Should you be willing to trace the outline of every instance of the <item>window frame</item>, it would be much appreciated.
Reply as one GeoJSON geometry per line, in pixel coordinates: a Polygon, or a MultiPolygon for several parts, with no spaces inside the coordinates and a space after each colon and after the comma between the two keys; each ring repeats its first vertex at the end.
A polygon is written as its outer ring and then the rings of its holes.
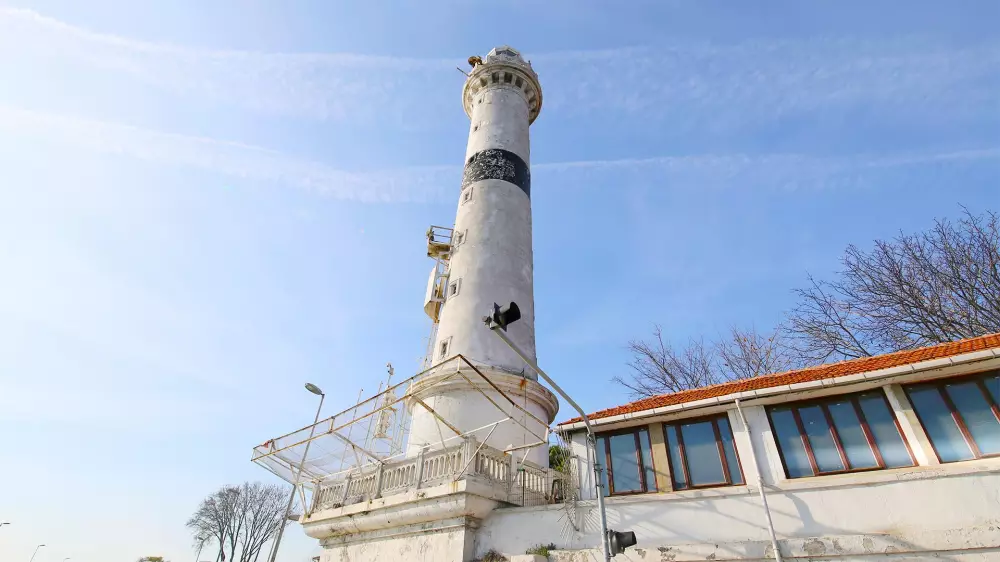
{"type": "Polygon", "coordinates": [[[917,466],[916,458],[903,430],[895,411],[889,401],[884,386],[873,389],[790,402],[785,402],[768,405],[766,409],[769,427],[777,449],[785,478],[791,480],[850,473],[857,473],[917,466]],[[892,418],[898,434],[909,456],[911,465],[901,467],[887,467],[876,442],[868,421],[860,405],[859,398],[862,394],[870,394],[875,392],[879,394],[892,418]],[[859,421],[863,434],[877,464],[875,467],[850,468],[851,464],[842,443],[827,404],[848,398],[859,421]],[[837,449],[838,456],[845,469],[833,471],[820,471],[816,459],[798,409],[819,406],[830,431],[830,436],[837,449]],[[791,477],[782,447],[776,431],[772,413],[773,409],[787,407],[793,416],[798,434],[813,474],[809,476],[791,477]]]}
{"type": "Polygon", "coordinates": [[[640,436],[641,430],[646,430],[647,445],[650,451],[650,458],[651,466],[647,470],[652,470],[655,478],[655,460],[653,452],[652,442],[648,426],[642,425],[599,433],[595,435],[595,450],[597,439],[604,438],[604,463],[608,486],[608,496],[624,496],[654,493],[658,491],[655,480],[652,491],[646,479],[647,466],[645,468],[641,447],[640,436]],[[611,447],[610,438],[628,434],[634,434],[636,460],[639,468],[641,491],[614,492],[614,472],[611,460],[611,447]]]}
{"type": "Polygon", "coordinates": [[[661,428],[663,435],[667,461],[670,472],[670,491],[679,492],[690,490],[737,486],[747,486],[746,478],[735,439],[735,434],[732,430],[733,425],[729,418],[728,413],[724,412],[720,414],[714,414],[690,418],[685,418],[662,423],[661,428]],[[715,483],[696,485],[692,484],[689,463],[680,426],[689,424],[706,422],[711,420],[722,467],[725,483],[715,483]],[[724,417],[727,421],[733,441],[733,450],[743,483],[734,483],[729,468],[718,420],[724,417]],[[676,427],[676,433],[682,467],[681,466],[686,488],[676,489],[674,479],[676,474],[670,450],[670,440],[667,433],[669,429],[676,427]]]}
{"type": "Polygon", "coordinates": [[[967,375],[952,376],[916,382],[903,385],[903,389],[914,413],[926,434],[927,426],[914,405],[909,391],[916,387],[925,387],[937,390],[970,451],[974,458],[951,461],[942,461],[937,447],[928,434],[928,440],[936,459],[942,464],[950,464],[954,462],[965,462],[987,458],[1000,458],[1000,452],[996,453],[983,454],[974,439],[960,411],[956,407],[954,402],[943,387],[948,383],[974,381],[977,387],[989,405],[995,418],[1000,424],[1000,406],[994,398],[985,384],[984,380],[991,377],[1000,376],[1000,369],[986,371],[967,375]]]}
{"type": "Polygon", "coordinates": [[[449,337],[439,343],[439,356],[442,360],[448,357],[448,353],[451,349],[452,336],[449,337]]]}

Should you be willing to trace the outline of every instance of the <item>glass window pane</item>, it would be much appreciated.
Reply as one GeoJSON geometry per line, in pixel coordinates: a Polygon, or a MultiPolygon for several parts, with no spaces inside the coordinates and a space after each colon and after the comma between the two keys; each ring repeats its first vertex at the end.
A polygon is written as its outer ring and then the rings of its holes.
{"type": "Polygon", "coordinates": [[[596,461],[603,469],[601,472],[601,482],[604,496],[610,496],[610,489],[608,485],[608,469],[606,457],[606,441],[604,437],[596,437],[596,461]]]}
{"type": "Polygon", "coordinates": [[[822,410],[819,406],[810,406],[798,409],[799,414],[820,472],[827,472],[845,470],[836,445],[831,435],[829,426],[822,410]]]}
{"type": "Polygon", "coordinates": [[[637,492],[642,490],[639,473],[639,467],[634,434],[617,435],[609,437],[611,457],[612,479],[615,493],[637,492]]]}
{"type": "Polygon", "coordinates": [[[786,472],[790,478],[813,476],[813,472],[808,459],[794,416],[789,408],[776,408],[771,411],[772,423],[781,452],[785,462],[786,472]]]}
{"type": "Polygon", "coordinates": [[[945,384],[944,387],[960,414],[973,439],[983,455],[1000,453],[1000,425],[984,395],[974,380],[960,383],[945,384]]]}
{"type": "Polygon", "coordinates": [[[992,397],[994,403],[1000,404],[1000,375],[996,375],[984,378],[984,383],[992,397]]]}
{"type": "Polygon", "coordinates": [[[645,471],[646,492],[653,492],[657,490],[656,478],[654,470],[649,438],[648,431],[644,429],[639,431],[640,448],[642,453],[642,460],[645,471]]]}
{"type": "Polygon", "coordinates": [[[674,426],[665,426],[665,431],[667,439],[668,450],[670,458],[670,468],[672,481],[674,490],[680,490],[687,487],[681,458],[678,438],[676,432],[678,427],[674,426]]]}
{"type": "Polygon", "coordinates": [[[827,404],[836,431],[852,469],[875,468],[879,466],[866,438],[852,401],[848,400],[838,400],[827,404]]]}
{"type": "Polygon", "coordinates": [[[742,484],[744,483],[737,456],[735,450],[732,431],[727,417],[723,416],[718,419],[719,431],[722,441],[727,464],[733,484],[742,484]]]}
{"type": "Polygon", "coordinates": [[[932,386],[912,387],[907,390],[910,400],[941,461],[950,462],[974,458],[961,433],[954,421],[949,409],[942,398],[937,388],[932,386]]]}
{"type": "Polygon", "coordinates": [[[713,425],[711,421],[690,424],[684,424],[680,426],[681,434],[684,444],[684,450],[692,484],[696,486],[701,485],[722,484],[726,483],[713,425]]]}
{"type": "Polygon", "coordinates": [[[913,462],[896,425],[894,413],[890,410],[881,390],[863,394],[858,397],[860,407],[885,464],[888,468],[908,466],[912,466],[913,462]]]}

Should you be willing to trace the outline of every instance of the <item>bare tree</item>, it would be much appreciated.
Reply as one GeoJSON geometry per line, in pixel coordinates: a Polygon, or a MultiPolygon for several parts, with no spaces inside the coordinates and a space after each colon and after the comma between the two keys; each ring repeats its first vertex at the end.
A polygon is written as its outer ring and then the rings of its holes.
{"type": "Polygon", "coordinates": [[[194,535],[195,543],[218,542],[220,550],[219,557],[223,562],[227,561],[226,548],[230,562],[255,562],[263,546],[272,539],[280,526],[287,523],[284,517],[286,492],[280,486],[258,483],[244,483],[239,486],[226,486],[204,499],[187,523],[194,535]]]}
{"type": "Polygon", "coordinates": [[[273,538],[281,526],[287,524],[285,517],[287,490],[278,486],[266,486],[259,483],[250,484],[244,483],[241,489],[244,500],[243,504],[247,515],[242,536],[242,545],[241,562],[256,562],[262,547],[273,538]]]}
{"type": "Polygon", "coordinates": [[[780,329],[775,329],[766,334],[758,332],[755,328],[743,329],[734,326],[730,330],[729,338],[720,339],[715,346],[715,351],[728,379],[743,379],[790,370],[802,366],[801,361],[785,344],[782,338],[780,329]]]}
{"type": "Polygon", "coordinates": [[[635,357],[628,365],[633,370],[629,377],[615,376],[613,381],[628,388],[633,396],[638,397],[651,396],[715,383],[723,380],[710,345],[706,345],[703,340],[691,340],[686,347],[678,352],[664,339],[661,327],[657,325],[653,331],[653,339],[649,341],[639,340],[630,341],[628,347],[635,357]]]}
{"type": "Polygon", "coordinates": [[[1000,331],[1000,222],[996,213],[974,216],[967,210],[957,224],[939,219],[931,230],[915,235],[901,234],[892,241],[878,240],[870,253],[849,245],[843,259],[843,270],[835,281],[825,282],[810,278],[810,287],[796,291],[802,301],[789,316],[788,333],[796,350],[804,360],[816,363],[834,359],[855,358],[956,340],[1000,331]]]}
{"type": "Polygon", "coordinates": [[[827,361],[862,357],[961,339],[1000,331],[1000,220],[995,212],[976,217],[967,211],[957,224],[940,219],[930,231],[914,235],[901,234],[891,241],[877,241],[870,253],[849,245],[843,259],[844,269],[834,281],[822,281],[809,277],[809,287],[795,291],[801,299],[784,325],[764,335],[752,329],[732,328],[728,335],[707,346],[703,340],[691,340],[686,347],[676,352],[657,326],[650,341],[634,340],[628,344],[633,354],[630,377],[613,379],[630,390],[633,397],[644,397],[808,366],[827,361]]]}
{"type": "Polygon", "coordinates": [[[229,518],[234,511],[230,504],[235,500],[238,489],[232,486],[225,486],[203,500],[196,511],[188,521],[186,525],[194,531],[196,541],[209,537],[220,546],[218,559],[226,562],[225,547],[229,526],[229,518]]]}
{"type": "Polygon", "coordinates": [[[780,329],[763,335],[754,328],[744,329],[733,327],[728,335],[708,344],[702,339],[690,340],[684,348],[676,350],[665,340],[660,326],[654,326],[652,340],[631,340],[628,347],[634,358],[628,365],[632,371],[628,377],[616,376],[613,381],[628,388],[633,397],[639,398],[674,392],[791,369],[801,364],[783,342],[780,329]]]}

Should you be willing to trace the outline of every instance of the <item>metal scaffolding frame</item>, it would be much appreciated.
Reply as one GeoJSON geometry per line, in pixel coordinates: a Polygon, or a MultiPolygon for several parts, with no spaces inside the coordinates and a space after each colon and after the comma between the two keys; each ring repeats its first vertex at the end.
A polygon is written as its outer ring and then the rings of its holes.
{"type": "Polygon", "coordinates": [[[481,431],[493,430],[502,423],[516,423],[538,441],[504,450],[507,455],[526,449],[524,456],[534,447],[547,445],[551,430],[547,421],[540,419],[505,392],[468,358],[458,353],[334,415],[292,432],[268,440],[253,449],[252,461],[291,484],[301,461],[300,495],[304,505],[308,505],[306,491],[313,492],[321,484],[372,465],[382,464],[405,455],[402,445],[409,433],[409,408],[423,407],[453,435],[446,437],[442,431],[440,443],[442,448],[481,431]],[[463,432],[433,408],[426,400],[441,385],[457,378],[463,379],[495,407],[500,415],[498,419],[480,427],[463,432]],[[374,425],[385,425],[384,415],[389,412],[396,417],[392,422],[392,442],[372,438],[374,425]],[[540,435],[527,424],[529,418],[545,429],[544,435],[540,435]],[[415,384],[430,374],[440,377],[429,384],[415,384]],[[366,441],[360,442],[355,436],[354,427],[360,429],[366,441]],[[307,442],[311,443],[307,458],[303,461],[307,442]],[[503,403],[509,404],[510,409],[504,409],[503,403]],[[476,384],[477,376],[484,384],[476,384]]]}

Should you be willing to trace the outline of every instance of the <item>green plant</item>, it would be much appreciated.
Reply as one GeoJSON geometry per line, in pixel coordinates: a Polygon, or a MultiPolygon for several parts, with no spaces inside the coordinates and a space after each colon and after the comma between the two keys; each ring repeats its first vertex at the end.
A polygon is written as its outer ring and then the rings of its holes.
{"type": "Polygon", "coordinates": [[[568,473],[569,469],[567,462],[571,454],[569,448],[558,445],[550,445],[549,450],[549,466],[554,470],[565,473],[568,473]]]}
{"type": "Polygon", "coordinates": [[[484,555],[480,560],[480,562],[508,562],[508,558],[507,558],[502,554],[494,549],[490,549],[492,550],[487,551],[484,555]]]}
{"type": "Polygon", "coordinates": [[[549,543],[548,545],[544,545],[540,544],[534,546],[525,551],[526,554],[533,554],[548,557],[551,551],[556,550],[557,546],[553,543],[549,543]]]}

